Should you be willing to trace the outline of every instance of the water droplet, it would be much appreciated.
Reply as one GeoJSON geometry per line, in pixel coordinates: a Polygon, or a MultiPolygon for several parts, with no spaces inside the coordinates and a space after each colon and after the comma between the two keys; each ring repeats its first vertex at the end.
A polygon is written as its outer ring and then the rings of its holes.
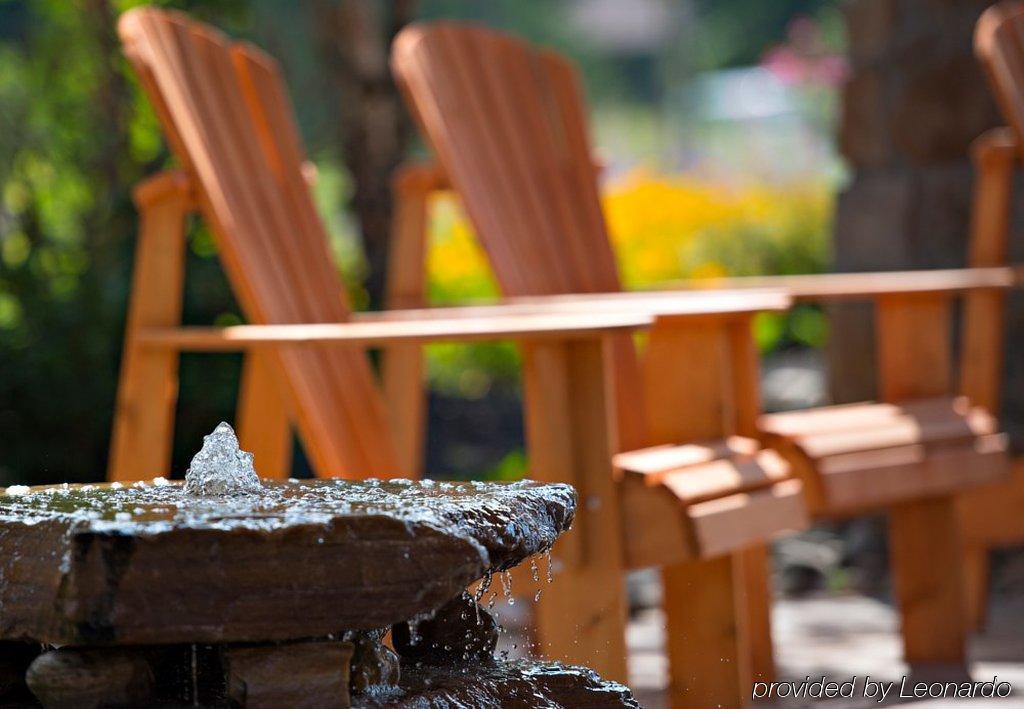
{"type": "Polygon", "coordinates": [[[506,598],[511,598],[512,590],[512,581],[510,572],[505,571],[500,573],[500,576],[503,594],[506,598]]]}
{"type": "Polygon", "coordinates": [[[535,594],[534,597],[534,603],[538,602],[542,594],[542,589],[538,589],[535,594]]]}

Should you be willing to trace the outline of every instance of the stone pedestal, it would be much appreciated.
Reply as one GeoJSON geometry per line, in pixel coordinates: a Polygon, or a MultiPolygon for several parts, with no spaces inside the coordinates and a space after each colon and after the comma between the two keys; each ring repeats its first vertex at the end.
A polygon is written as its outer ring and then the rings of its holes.
{"type": "Polygon", "coordinates": [[[497,624],[464,590],[470,584],[547,551],[572,522],[576,508],[575,490],[564,484],[321,480],[258,483],[253,493],[207,496],[184,493],[180,484],[160,479],[149,482],[7,488],[0,502],[0,705],[27,699],[29,690],[45,708],[128,706],[278,707],[477,706],[549,706],[638,707],[626,687],[599,679],[591,670],[548,663],[502,663],[492,658],[498,632],[497,624]],[[382,643],[389,625],[401,658],[382,643]]]}

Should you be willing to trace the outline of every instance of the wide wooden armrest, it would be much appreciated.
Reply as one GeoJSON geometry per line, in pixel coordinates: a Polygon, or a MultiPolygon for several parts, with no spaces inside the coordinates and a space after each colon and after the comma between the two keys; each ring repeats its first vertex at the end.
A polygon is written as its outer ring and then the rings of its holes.
{"type": "Polygon", "coordinates": [[[488,317],[468,318],[431,318],[376,320],[341,323],[246,325],[223,327],[144,328],[137,333],[137,340],[142,346],[187,351],[232,351],[289,345],[348,345],[378,347],[396,344],[493,340],[568,340],[591,339],[609,333],[651,327],[655,318],[643,312],[552,313],[547,314],[503,312],[501,306],[493,306],[488,317]]]}
{"type": "Polygon", "coordinates": [[[976,290],[1008,289],[1022,285],[1021,275],[1016,268],[1003,267],[856,273],[726,278],[712,281],[679,283],[678,290],[685,292],[716,292],[720,289],[734,290],[747,288],[779,290],[790,295],[794,302],[809,302],[827,300],[866,300],[887,296],[948,293],[953,294],[976,290]]]}
{"type": "Polygon", "coordinates": [[[742,316],[765,310],[784,310],[792,303],[783,291],[765,289],[701,292],[678,291],[552,296],[518,299],[493,305],[397,310],[356,314],[350,322],[212,327],[148,328],[137,333],[142,345],[193,351],[229,351],[297,344],[315,345],[346,344],[373,347],[401,344],[493,340],[558,340],[587,339],[611,332],[650,328],[659,319],[667,319],[742,316]]]}
{"type": "Polygon", "coordinates": [[[677,290],[559,295],[509,298],[496,305],[475,305],[404,310],[393,310],[356,314],[353,319],[358,322],[383,322],[410,320],[472,320],[510,314],[529,316],[563,317],[575,322],[581,316],[633,314],[645,317],[685,318],[742,316],[763,311],[782,311],[792,306],[792,300],[782,289],[751,288],[732,290],[677,290]]]}

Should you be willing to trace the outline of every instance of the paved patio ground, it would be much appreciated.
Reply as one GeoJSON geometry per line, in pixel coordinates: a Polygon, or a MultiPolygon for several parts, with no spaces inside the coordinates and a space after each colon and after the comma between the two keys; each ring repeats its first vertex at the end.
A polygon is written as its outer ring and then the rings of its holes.
{"type": "MultiPolygon", "coordinates": [[[[902,661],[896,614],[891,606],[875,599],[856,594],[832,595],[824,594],[804,599],[777,601],[773,611],[776,656],[782,680],[819,679],[822,675],[840,682],[868,675],[874,680],[898,682],[909,670],[902,661]]],[[[961,699],[905,700],[904,704],[937,709],[944,707],[1024,707],[1024,598],[1002,598],[995,603],[985,632],[972,639],[970,650],[970,672],[975,681],[986,681],[996,677],[1013,685],[1013,694],[1007,699],[961,699]]],[[[629,629],[630,667],[631,684],[642,704],[650,709],[668,707],[663,692],[666,681],[666,662],[663,652],[663,627],[660,610],[645,610],[638,614],[629,629]]],[[[792,708],[821,705],[839,709],[856,709],[881,706],[873,699],[818,702],[783,700],[769,706],[792,708]]]]}

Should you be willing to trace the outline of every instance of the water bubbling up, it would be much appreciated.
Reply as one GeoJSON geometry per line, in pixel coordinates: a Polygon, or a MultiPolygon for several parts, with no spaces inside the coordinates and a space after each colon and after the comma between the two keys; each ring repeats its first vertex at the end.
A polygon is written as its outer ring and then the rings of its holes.
{"type": "Polygon", "coordinates": [[[217,496],[251,494],[258,494],[263,491],[263,487],[254,469],[252,453],[241,450],[235,433],[231,426],[225,422],[221,422],[211,434],[204,436],[203,447],[193,457],[185,478],[184,493],[188,495],[201,496],[217,496]]]}

